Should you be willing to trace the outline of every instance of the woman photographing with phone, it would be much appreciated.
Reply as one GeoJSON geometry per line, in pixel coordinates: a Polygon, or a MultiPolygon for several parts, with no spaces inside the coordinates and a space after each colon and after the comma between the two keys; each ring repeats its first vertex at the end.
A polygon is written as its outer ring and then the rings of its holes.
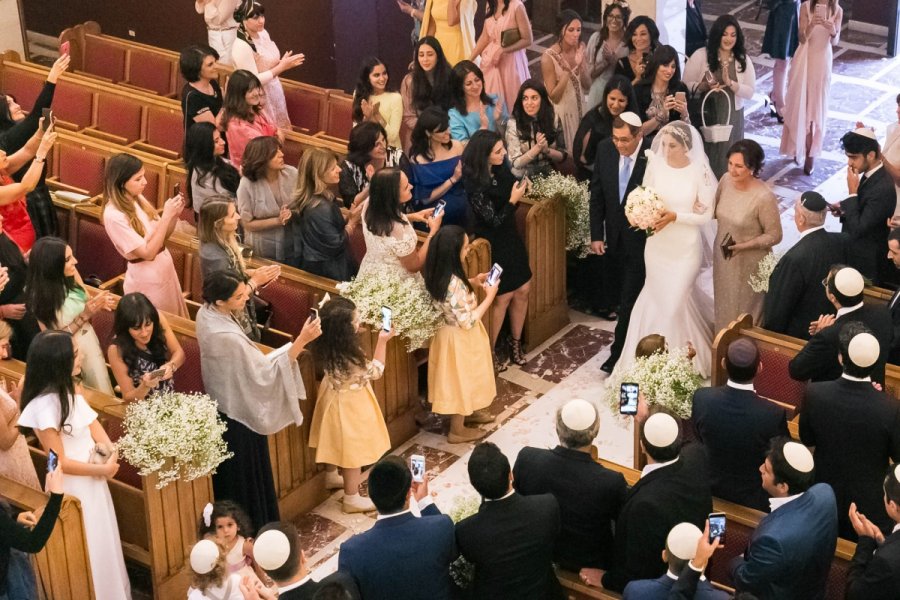
{"type": "Polygon", "coordinates": [[[633,87],[643,123],[642,129],[645,136],[652,137],[663,126],[671,121],[683,121],[690,124],[687,102],[687,86],[681,81],[681,77],[677,51],[672,46],[662,45],[654,51],[647,65],[643,79],[633,87]]]}

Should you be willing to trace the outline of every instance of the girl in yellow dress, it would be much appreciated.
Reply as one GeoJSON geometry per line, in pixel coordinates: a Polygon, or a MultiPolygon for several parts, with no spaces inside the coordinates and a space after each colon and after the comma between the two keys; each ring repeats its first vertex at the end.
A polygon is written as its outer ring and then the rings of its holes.
{"type": "Polygon", "coordinates": [[[359,342],[358,332],[360,320],[353,301],[339,297],[330,300],[320,310],[322,335],[315,343],[315,355],[324,368],[325,375],[320,385],[310,431],[310,447],[316,449],[316,462],[326,464],[326,486],[330,489],[344,487],[342,510],[347,513],[374,511],[375,507],[370,500],[359,495],[362,467],[374,463],[390,450],[390,441],[384,418],[370,382],[382,376],[388,340],[393,336],[393,331],[380,330],[372,361],[368,361],[359,342]],[[342,468],[343,478],[337,473],[337,466],[342,468]]]}
{"type": "Polygon", "coordinates": [[[446,226],[437,231],[428,250],[424,272],[426,285],[435,305],[443,312],[445,323],[435,335],[429,350],[428,373],[428,395],[434,413],[452,415],[448,443],[461,443],[476,440],[486,434],[483,430],[466,427],[466,424],[490,423],[495,419],[487,410],[496,395],[496,385],[489,337],[481,320],[496,296],[499,284],[488,285],[486,272],[468,280],[463,267],[463,261],[468,252],[469,240],[463,229],[457,226],[446,226]],[[485,298],[479,305],[473,285],[480,285],[485,291],[485,298]]]}
{"type": "Polygon", "coordinates": [[[420,31],[420,39],[431,35],[439,40],[448,63],[452,66],[463,60],[468,60],[475,47],[475,34],[474,19],[477,2],[473,0],[427,0],[423,12],[422,24],[420,31]]]}

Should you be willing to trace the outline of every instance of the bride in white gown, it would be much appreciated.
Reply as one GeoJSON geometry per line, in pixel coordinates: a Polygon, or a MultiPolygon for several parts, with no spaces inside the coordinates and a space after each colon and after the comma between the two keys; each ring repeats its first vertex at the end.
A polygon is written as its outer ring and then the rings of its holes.
{"type": "Polygon", "coordinates": [[[710,375],[713,332],[713,307],[710,290],[702,284],[701,267],[705,254],[709,254],[703,232],[712,218],[717,183],[704,153],[702,141],[696,130],[682,121],[675,121],[665,126],[656,136],[648,154],[648,162],[643,185],[655,190],[666,204],[666,211],[655,225],[656,233],[647,239],[644,254],[646,277],[644,286],[633,308],[620,360],[616,364],[615,371],[626,370],[634,363],[637,344],[644,337],[651,334],[662,334],[670,348],[685,347],[690,341],[696,349],[694,364],[698,372],[705,378],[710,375]]]}

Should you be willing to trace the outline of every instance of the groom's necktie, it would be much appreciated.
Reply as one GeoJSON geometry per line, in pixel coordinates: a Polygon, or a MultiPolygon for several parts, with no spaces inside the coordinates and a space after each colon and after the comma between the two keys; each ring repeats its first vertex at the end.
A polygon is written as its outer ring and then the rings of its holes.
{"type": "Polygon", "coordinates": [[[631,173],[630,167],[631,157],[627,156],[624,156],[622,162],[622,166],[619,173],[619,194],[620,204],[625,203],[625,194],[631,173]]]}

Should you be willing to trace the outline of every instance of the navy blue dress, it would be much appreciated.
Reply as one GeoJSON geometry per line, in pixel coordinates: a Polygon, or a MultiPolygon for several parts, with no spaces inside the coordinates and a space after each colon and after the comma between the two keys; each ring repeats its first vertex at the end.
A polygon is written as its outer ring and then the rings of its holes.
{"type": "Polygon", "coordinates": [[[785,59],[793,57],[799,42],[798,25],[800,0],[768,0],[769,13],[762,48],[762,54],[767,54],[774,59],[785,59]]]}

